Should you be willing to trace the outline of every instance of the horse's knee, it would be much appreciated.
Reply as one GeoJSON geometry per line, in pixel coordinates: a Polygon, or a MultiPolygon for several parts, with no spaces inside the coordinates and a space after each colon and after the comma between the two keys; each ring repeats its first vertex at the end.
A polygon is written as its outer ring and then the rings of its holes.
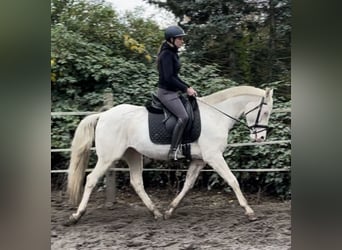
{"type": "Polygon", "coordinates": [[[98,179],[94,176],[91,174],[89,174],[86,179],[86,183],[85,187],[91,189],[93,189],[96,185],[98,179]]]}

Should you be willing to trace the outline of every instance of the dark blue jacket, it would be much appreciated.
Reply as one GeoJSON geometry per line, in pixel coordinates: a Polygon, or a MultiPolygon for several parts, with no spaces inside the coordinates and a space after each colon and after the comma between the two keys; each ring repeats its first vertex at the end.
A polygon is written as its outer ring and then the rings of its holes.
{"type": "Polygon", "coordinates": [[[165,41],[162,45],[160,52],[158,56],[158,64],[159,78],[158,87],[161,88],[172,91],[180,91],[184,93],[190,85],[187,84],[178,77],[178,75],[180,68],[180,64],[177,47],[172,47],[165,41]]]}

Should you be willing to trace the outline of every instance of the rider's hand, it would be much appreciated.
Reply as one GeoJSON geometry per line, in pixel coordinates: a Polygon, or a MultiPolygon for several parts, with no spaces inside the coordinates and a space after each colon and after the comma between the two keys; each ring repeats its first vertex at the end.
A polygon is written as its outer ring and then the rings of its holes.
{"type": "Polygon", "coordinates": [[[187,94],[190,96],[192,96],[196,97],[197,96],[197,92],[191,87],[190,86],[187,90],[187,94]]]}

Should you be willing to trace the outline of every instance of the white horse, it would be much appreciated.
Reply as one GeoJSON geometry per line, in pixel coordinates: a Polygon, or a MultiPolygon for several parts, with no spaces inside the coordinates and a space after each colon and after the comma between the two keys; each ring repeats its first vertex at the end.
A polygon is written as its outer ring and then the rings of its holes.
{"type": "Polygon", "coordinates": [[[231,187],[236,194],[239,204],[245,209],[245,213],[251,221],[256,219],[254,212],[248,204],[240,189],[237,179],[232,173],[223,157],[223,153],[227,145],[228,132],[244,113],[248,127],[250,131],[251,141],[265,141],[268,122],[273,106],[273,89],[264,90],[248,86],[241,86],[227,89],[197,99],[201,117],[201,134],[197,141],[191,144],[191,152],[192,158],[182,190],[170,204],[164,215],[156,207],[144,189],[142,174],[143,168],[143,155],[151,159],[166,160],[168,155],[169,145],[159,145],[152,143],[149,137],[148,120],[148,112],[145,107],[126,104],[116,106],[104,112],[87,116],[81,121],[76,130],[71,148],[71,159],[68,174],[68,186],[67,190],[71,200],[75,204],[79,203],[86,168],[88,164],[90,148],[94,139],[98,161],[92,172],[87,176],[83,196],[76,212],[71,215],[66,225],[75,224],[85,212],[88,201],[92,191],[98,181],[106,172],[113,162],[122,159],[127,162],[130,172],[130,182],[136,192],[146,206],[152,213],[156,219],[164,217],[165,220],[170,217],[187,192],[192,188],[202,168],[207,164],[211,166],[231,187]]]}

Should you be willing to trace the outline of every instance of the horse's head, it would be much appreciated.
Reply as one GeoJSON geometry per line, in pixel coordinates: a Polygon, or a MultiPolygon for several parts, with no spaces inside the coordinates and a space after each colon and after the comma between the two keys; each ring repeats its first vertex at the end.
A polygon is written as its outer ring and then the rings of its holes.
{"type": "Polygon", "coordinates": [[[252,141],[259,142],[266,140],[266,136],[268,127],[268,123],[270,115],[272,111],[273,105],[273,89],[266,88],[265,96],[260,98],[257,102],[250,102],[246,105],[244,113],[246,118],[247,124],[250,129],[250,136],[252,141]]]}

